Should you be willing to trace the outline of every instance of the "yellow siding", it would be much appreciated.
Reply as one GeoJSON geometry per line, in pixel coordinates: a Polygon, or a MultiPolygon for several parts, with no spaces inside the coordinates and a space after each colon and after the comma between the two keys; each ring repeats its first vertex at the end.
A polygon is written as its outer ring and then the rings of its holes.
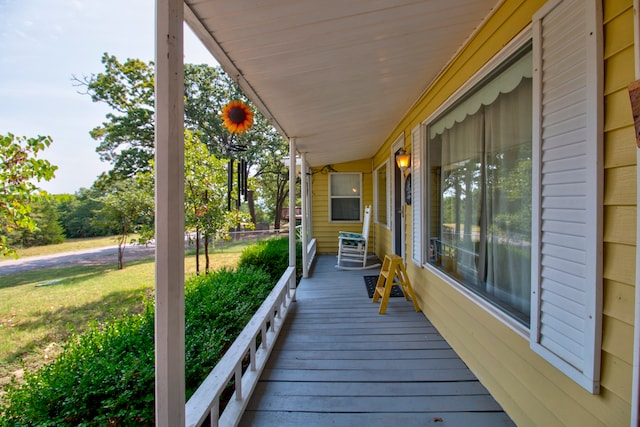
{"type": "MultiPolygon", "coordinates": [[[[604,0],[605,127],[604,144],[605,186],[603,213],[604,217],[604,293],[601,391],[599,395],[590,394],[533,352],[529,346],[528,338],[515,332],[435,274],[410,262],[408,267],[420,305],[427,316],[489,389],[519,426],[559,425],[596,426],[628,425],[630,414],[634,304],[635,261],[636,181],[635,141],[626,85],[634,80],[632,0],[604,0]]],[[[412,128],[423,121],[518,33],[530,24],[533,14],[545,1],[506,0],[497,11],[421,97],[374,158],[377,163],[387,155],[391,143],[401,132],[409,136],[412,128]]],[[[407,236],[411,236],[411,207],[407,207],[407,236]]],[[[407,253],[411,254],[411,238],[407,237],[407,253]]],[[[406,138],[406,146],[411,144],[410,138],[406,138]]]]}
{"type": "MultiPolygon", "coordinates": [[[[605,205],[618,205],[635,206],[636,202],[636,189],[637,187],[635,178],[636,174],[636,169],[635,165],[622,167],[610,168],[605,169],[605,190],[604,201],[605,205]]],[[[628,110],[628,115],[632,114],[628,110]]],[[[630,133],[633,130],[629,129],[630,133]]]]}
{"type": "Polygon", "coordinates": [[[634,321],[634,312],[633,308],[634,300],[634,287],[624,283],[618,282],[614,280],[605,279],[605,284],[604,305],[603,310],[605,315],[617,319],[626,323],[629,325],[633,325],[634,321]]]}
{"type": "Polygon", "coordinates": [[[603,274],[605,279],[609,279],[632,285],[634,284],[635,274],[635,247],[633,246],[614,243],[605,243],[604,246],[603,274]]]}
{"type": "Polygon", "coordinates": [[[616,242],[631,245],[635,245],[636,239],[636,210],[635,206],[628,206],[612,205],[604,207],[604,222],[609,225],[605,229],[603,238],[605,242],[616,242]]]}
{"type": "MultiPolygon", "coordinates": [[[[338,233],[341,231],[362,232],[362,222],[349,222],[329,223],[329,216],[329,168],[312,168],[313,176],[312,180],[313,220],[313,235],[317,240],[317,253],[337,253],[338,233]]],[[[357,161],[330,165],[334,172],[362,172],[362,202],[364,206],[373,204],[373,186],[371,160],[367,159],[357,161]]],[[[375,247],[375,227],[372,219],[369,236],[369,246],[372,252],[375,247]]]]}
{"type": "Polygon", "coordinates": [[[600,426],[627,425],[629,418],[629,404],[614,393],[603,390],[600,396],[592,396],[571,380],[551,367],[541,358],[531,351],[527,340],[497,322],[491,315],[425,270],[420,275],[410,262],[410,277],[421,277],[413,281],[416,292],[420,292],[423,308],[432,322],[491,392],[519,426],[555,426],[559,425],[600,426]]]}
{"type": "Polygon", "coordinates": [[[604,143],[604,162],[605,168],[608,168],[624,166],[631,166],[635,165],[636,154],[636,150],[634,132],[630,131],[628,127],[617,130],[610,130],[605,134],[604,143]]]}

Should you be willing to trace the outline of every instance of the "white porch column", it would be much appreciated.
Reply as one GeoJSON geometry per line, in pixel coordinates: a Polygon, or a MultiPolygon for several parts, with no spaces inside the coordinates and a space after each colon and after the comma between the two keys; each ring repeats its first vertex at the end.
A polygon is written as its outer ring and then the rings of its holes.
{"type": "Polygon", "coordinates": [[[156,0],[155,109],[156,113],[155,138],[156,181],[155,185],[156,221],[155,354],[155,393],[156,425],[160,427],[185,426],[184,277],[184,149],[183,124],[184,105],[183,60],[183,0],[156,0]]]}
{"type": "Polygon", "coordinates": [[[307,209],[309,208],[307,195],[308,189],[307,165],[306,160],[306,153],[302,152],[301,155],[301,192],[302,198],[301,205],[302,217],[301,215],[302,241],[302,255],[303,277],[307,278],[309,273],[308,262],[309,255],[307,251],[308,240],[308,226],[307,209]]]}
{"type": "MultiPolygon", "coordinates": [[[[289,154],[290,158],[289,171],[289,266],[293,266],[295,269],[296,263],[296,239],[295,216],[296,192],[296,149],[295,138],[289,138],[289,154]]],[[[295,273],[293,279],[293,281],[290,285],[291,288],[295,287],[295,273]]]]}

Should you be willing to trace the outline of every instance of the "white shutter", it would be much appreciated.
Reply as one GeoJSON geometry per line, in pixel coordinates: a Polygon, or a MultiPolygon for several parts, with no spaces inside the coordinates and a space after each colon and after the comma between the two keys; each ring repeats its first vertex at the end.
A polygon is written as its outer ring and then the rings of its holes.
{"type": "Polygon", "coordinates": [[[531,348],[593,394],[599,392],[602,298],[602,148],[602,8],[600,0],[551,0],[533,18],[534,79],[533,94],[534,109],[533,154],[533,204],[531,330],[531,348]]]}
{"type": "Polygon", "coordinates": [[[412,167],[412,176],[411,180],[412,188],[412,261],[419,266],[423,265],[422,226],[422,219],[423,213],[422,204],[423,200],[422,196],[421,157],[422,131],[421,133],[422,126],[418,125],[412,131],[412,153],[411,157],[412,167]]]}

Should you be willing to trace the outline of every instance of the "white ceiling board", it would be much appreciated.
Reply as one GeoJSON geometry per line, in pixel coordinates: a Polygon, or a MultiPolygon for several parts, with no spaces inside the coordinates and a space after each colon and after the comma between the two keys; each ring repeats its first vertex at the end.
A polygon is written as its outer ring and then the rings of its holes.
{"type": "Polygon", "coordinates": [[[198,20],[195,30],[224,68],[235,78],[241,75],[240,84],[260,109],[274,117],[281,132],[290,137],[296,137],[298,149],[307,153],[309,163],[316,166],[371,157],[393,130],[422,92],[475,30],[492,11],[498,0],[429,0],[425,1],[349,0],[298,1],[270,0],[257,2],[246,0],[185,0],[186,4],[193,13],[188,20],[198,20]]]}

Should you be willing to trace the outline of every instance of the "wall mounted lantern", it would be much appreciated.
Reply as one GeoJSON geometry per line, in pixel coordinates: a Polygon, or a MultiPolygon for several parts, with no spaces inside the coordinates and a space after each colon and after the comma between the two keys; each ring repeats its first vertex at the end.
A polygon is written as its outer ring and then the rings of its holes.
{"type": "Polygon", "coordinates": [[[410,166],[410,162],[411,158],[410,154],[407,154],[404,149],[400,149],[396,155],[396,157],[395,157],[397,165],[401,170],[404,173],[406,169],[410,166]]]}

